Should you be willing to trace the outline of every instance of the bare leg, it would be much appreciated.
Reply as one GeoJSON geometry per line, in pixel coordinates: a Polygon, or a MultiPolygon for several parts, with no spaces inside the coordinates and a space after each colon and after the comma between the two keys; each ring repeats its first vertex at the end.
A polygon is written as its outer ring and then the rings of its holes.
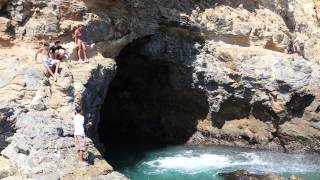
{"type": "Polygon", "coordinates": [[[80,162],[83,162],[84,160],[84,151],[79,151],[79,158],[80,162]]]}
{"type": "Polygon", "coordinates": [[[55,79],[55,75],[52,71],[50,67],[48,65],[44,64],[45,67],[51,76],[55,79]]]}
{"type": "Polygon", "coordinates": [[[83,42],[81,43],[83,52],[84,60],[87,61],[88,61],[86,48],[85,44],[83,42]]]}
{"type": "Polygon", "coordinates": [[[82,44],[81,46],[82,42],[81,40],[78,40],[78,45],[77,43],[78,47],[78,59],[80,62],[81,58],[81,54],[82,44]]]}

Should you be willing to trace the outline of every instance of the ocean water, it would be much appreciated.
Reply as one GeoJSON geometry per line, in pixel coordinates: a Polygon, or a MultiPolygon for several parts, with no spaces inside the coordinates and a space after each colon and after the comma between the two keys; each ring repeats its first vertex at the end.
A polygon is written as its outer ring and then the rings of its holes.
{"type": "Polygon", "coordinates": [[[253,173],[262,174],[273,174],[288,177],[291,175],[296,175],[302,177],[307,180],[320,180],[320,156],[308,154],[290,154],[262,151],[257,151],[246,149],[211,146],[171,146],[167,147],[154,149],[144,148],[133,148],[135,147],[113,150],[108,152],[106,158],[116,170],[124,174],[132,180],[217,180],[221,179],[217,174],[221,172],[229,172],[243,169],[253,173]]]}

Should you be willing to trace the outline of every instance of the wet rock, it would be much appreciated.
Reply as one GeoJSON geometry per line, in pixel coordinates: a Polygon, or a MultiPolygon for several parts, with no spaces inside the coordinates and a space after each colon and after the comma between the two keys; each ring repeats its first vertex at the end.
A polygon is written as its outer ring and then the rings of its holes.
{"type": "Polygon", "coordinates": [[[222,177],[223,177],[224,180],[284,180],[284,178],[278,176],[272,175],[261,175],[253,174],[247,171],[243,170],[241,170],[237,171],[228,173],[219,173],[218,175],[222,177]]]}
{"type": "Polygon", "coordinates": [[[300,178],[302,177],[291,175],[293,176],[290,176],[288,180],[303,180],[303,178],[300,178]]]}

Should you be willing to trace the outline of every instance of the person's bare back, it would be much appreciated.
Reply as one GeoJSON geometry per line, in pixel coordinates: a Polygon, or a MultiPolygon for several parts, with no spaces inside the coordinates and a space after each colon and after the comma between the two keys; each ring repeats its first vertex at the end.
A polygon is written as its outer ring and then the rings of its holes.
{"type": "Polygon", "coordinates": [[[45,43],[44,43],[42,47],[36,52],[35,57],[35,61],[37,61],[38,55],[39,53],[42,57],[42,62],[45,67],[49,73],[54,79],[54,81],[57,81],[58,69],[59,69],[60,61],[52,59],[50,55],[49,46],[49,44],[45,43]]]}
{"type": "Polygon", "coordinates": [[[46,44],[45,44],[36,52],[35,56],[35,60],[36,62],[39,54],[41,55],[41,59],[44,60],[49,59],[50,57],[49,50],[49,46],[46,44]]]}

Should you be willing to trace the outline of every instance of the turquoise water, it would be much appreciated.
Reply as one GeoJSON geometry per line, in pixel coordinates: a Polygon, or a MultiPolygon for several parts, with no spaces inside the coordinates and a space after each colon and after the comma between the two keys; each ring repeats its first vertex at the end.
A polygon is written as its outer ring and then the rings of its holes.
{"type": "Polygon", "coordinates": [[[132,180],[203,180],[222,179],[216,175],[221,172],[227,172],[244,169],[254,173],[262,174],[271,173],[287,177],[291,175],[297,175],[309,180],[320,180],[320,155],[289,154],[261,151],[256,151],[245,149],[223,147],[207,146],[172,146],[170,147],[160,148],[151,150],[147,150],[143,148],[127,148],[124,150],[114,150],[107,154],[107,158],[116,170],[124,174],[132,180]]]}

